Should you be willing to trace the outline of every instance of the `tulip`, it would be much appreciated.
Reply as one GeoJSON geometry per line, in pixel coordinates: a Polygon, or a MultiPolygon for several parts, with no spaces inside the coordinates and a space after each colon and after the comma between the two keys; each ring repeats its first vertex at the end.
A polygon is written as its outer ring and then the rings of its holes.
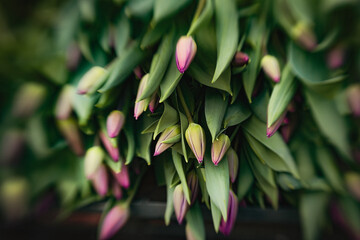
{"type": "Polygon", "coordinates": [[[198,177],[194,171],[192,171],[188,174],[187,179],[187,183],[189,187],[191,194],[191,205],[193,205],[198,195],[199,189],[198,177]]]}
{"type": "Polygon", "coordinates": [[[99,146],[95,146],[90,148],[89,148],[86,153],[84,163],[85,177],[86,175],[87,179],[92,179],[97,170],[100,166],[102,162],[104,157],[104,153],[103,149],[99,146]]]}
{"type": "Polygon", "coordinates": [[[350,192],[359,202],[360,200],[360,176],[358,173],[354,172],[348,172],[350,173],[346,173],[345,178],[347,186],[350,192]]]}
{"type": "Polygon", "coordinates": [[[120,200],[122,197],[122,189],[121,187],[117,181],[113,181],[112,188],[112,192],[114,196],[117,200],[120,200]]]}
{"type": "Polygon", "coordinates": [[[99,133],[100,138],[104,146],[111,157],[116,163],[119,159],[119,150],[116,144],[116,142],[112,142],[110,138],[105,134],[107,133],[105,133],[100,130],[99,133]]]}
{"type": "Polygon", "coordinates": [[[133,70],[134,75],[135,73],[136,78],[141,79],[143,75],[142,72],[141,68],[138,66],[133,70]]]}
{"type": "Polygon", "coordinates": [[[183,36],[178,40],[176,48],[176,59],[177,67],[180,72],[180,73],[184,73],[187,69],[195,56],[197,50],[197,46],[195,42],[191,36],[183,36]]]}
{"type": "Polygon", "coordinates": [[[68,118],[70,119],[62,120],[57,120],[57,124],[60,131],[67,141],[67,142],[76,155],[80,156],[83,155],[84,151],[82,142],[79,130],[77,124],[73,118],[68,118]]]}
{"type": "Polygon", "coordinates": [[[80,94],[85,94],[98,84],[99,84],[99,81],[103,81],[102,80],[106,73],[107,75],[107,70],[103,68],[98,66],[94,66],[81,78],[77,87],[77,93],[80,94]]]}
{"type": "Polygon", "coordinates": [[[145,88],[148,81],[149,75],[150,74],[147,74],[143,76],[143,77],[140,81],[140,83],[138,89],[135,105],[134,110],[134,116],[137,121],[138,118],[144,111],[147,104],[147,101],[145,100],[138,101],[138,100],[142,94],[145,88]]]}
{"type": "Polygon", "coordinates": [[[119,205],[114,206],[106,215],[104,219],[101,227],[100,236],[100,240],[103,240],[111,238],[116,232],[124,226],[129,217],[130,213],[128,208],[124,205],[119,204],[119,205]]]}
{"type": "Polygon", "coordinates": [[[309,51],[311,51],[315,49],[317,45],[317,42],[316,37],[314,33],[311,28],[302,22],[298,22],[292,29],[291,32],[292,38],[300,44],[301,46],[309,51]]]}
{"type": "Polygon", "coordinates": [[[238,173],[239,161],[238,156],[236,152],[233,148],[230,147],[227,153],[227,156],[229,168],[229,173],[232,184],[233,183],[235,182],[238,173]]]}
{"type": "Polygon", "coordinates": [[[153,114],[159,102],[158,96],[156,91],[152,96],[149,104],[149,109],[153,114]]]}
{"type": "Polygon", "coordinates": [[[221,134],[212,144],[211,153],[211,157],[214,164],[216,165],[220,162],[230,146],[230,140],[228,136],[224,134],[221,134]]]}
{"type": "Polygon", "coordinates": [[[266,134],[268,138],[269,138],[275,134],[278,129],[282,124],[284,120],[287,113],[287,111],[283,111],[285,112],[277,119],[279,120],[276,120],[274,124],[270,126],[267,126],[267,130],[266,134]]]}
{"type": "Polygon", "coordinates": [[[233,63],[234,66],[239,67],[245,66],[245,65],[249,63],[249,56],[245,53],[241,52],[237,52],[235,55],[235,56],[232,63],[233,63]]]}
{"type": "Polygon", "coordinates": [[[173,200],[174,208],[178,223],[181,224],[186,214],[189,207],[189,206],[185,197],[181,184],[180,184],[176,186],[173,193],[173,200]]]}
{"type": "Polygon", "coordinates": [[[99,195],[103,197],[107,194],[108,188],[108,176],[106,168],[104,164],[101,164],[97,169],[93,175],[91,181],[92,179],[92,183],[95,189],[98,194],[99,195]]]}
{"type": "Polygon", "coordinates": [[[195,123],[190,123],[185,133],[185,135],[187,142],[198,161],[200,164],[203,160],[204,155],[205,151],[205,144],[206,140],[205,139],[205,135],[204,131],[200,125],[195,123]]]}
{"type": "Polygon", "coordinates": [[[345,50],[343,45],[338,45],[336,46],[328,52],[326,60],[327,62],[328,67],[331,69],[335,69],[340,67],[343,65],[345,57],[345,50]]]}
{"type": "Polygon", "coordinates": [[[229,235],[235,223],[237,215],[238,207],[238,200],[236,196],[232,190],[230,188],[229,195],[228,209],[227,214],[228,218],[226,222],[225,222],[223,218],[220,223],[219,229],[225,236],[229,235]]]}
{"type": "Polygon", "coordinates": [[[121,130],[123,126],[125,121],[125,117],[123,113],[121,111],[117,110],[114,110],[108,115],[107,120],[107,131],[108,135],[110,138],[114,138],[118,135],[121,130]]]}
{"type": "Polygon", "coordinates": [[[360,84],[353,84],[349,86],[346,91],[347,99],[349,106],[354,116],[359,117],[360,117],[360,84]]]}
{"type": "Polygon", "coordinates": [[[261,61],[261,65],[266,75],[270,78],[276,83],[280,81],[280,69],[278,61],[274,56],[269,55],[265,55],[262,59],[261,61]]]}
{"type": "Polygon", "coordinates": [[[155,148],[154,156],[156,156],[160,154],[166,150],[167,149],[171,147],[174,143],[163,143],[163,141],[165,141],[174,137],[180,134],[180,126],[178,125],[173,125],[175,126],[171,126],[165,129],[160,136],[156,145],[155,148]]]}
{"type": "Polygon", "coordinates": [[[57,119],[65,119],[69,118],[72,110],[72,99],[74,92],[74,91],[73,87],[69,85],[65,85],[62,89],[56,103],[55,110],[55,115],[57,119]]]}
{"type": "Polygon", "coordinates": [[[130,184],[130,179],[127,165],[126,165],[122,163],[121,171],[117,173],[113,172],[112,172],[115,178],[120,185],[121,186],[125,188],[125,189],[129,188],[130,184]]]}

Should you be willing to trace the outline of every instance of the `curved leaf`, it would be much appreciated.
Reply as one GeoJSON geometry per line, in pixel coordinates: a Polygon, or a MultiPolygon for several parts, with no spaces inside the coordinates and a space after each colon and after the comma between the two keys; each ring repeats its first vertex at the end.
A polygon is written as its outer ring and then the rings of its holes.
{"type": "Polygon", "coordinates": [[[183,167],[183,163],[181,155],[179,154],[174,150],[172,150],[172,156],[173,162],[180,179],[184,194],[187,201],[189,205],[191,204],[190,193],[189,186],[188,188],[187,182],[186,175],[185,171],[183,167]]]}
{"type": "Polygon", "coordinates": [[[178,112],[168,104],[169,103],[164,102],[164,111],[160,119],[154,132],[153,139],[155,139],[158,134],[163,131],[168,127],[175,125],[179,120],[178,112]]]}

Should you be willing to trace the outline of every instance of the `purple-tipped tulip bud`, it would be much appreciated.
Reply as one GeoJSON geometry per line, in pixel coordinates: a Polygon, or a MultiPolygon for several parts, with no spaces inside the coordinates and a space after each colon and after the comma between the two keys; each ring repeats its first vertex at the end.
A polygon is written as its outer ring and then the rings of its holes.
{"type": "Polygon", "coordinates": [[[123,113],[121,111],[117,110],[114,110],[108,115],[107,120],[107,132],[109,137],[112,138],[116,137],[119,133],[121,130],[123,126],[125,121],[125,117],[123,113]]]}
{"type": "Polygon", "coordinates": [[[142,72],[141,68],[138,66],[133,70],[134,75],[135,73],[136,78],[141,79],[143,75],[142,72]]]}
{"type": "Polygon", "coordinates": [[[238,173],[239,161],[238,156],[236,152],[233,148],[230,147],[227,153],[227,156],[229,168],[229,173],[232,184],[233,183],[235,182],[238,173]]]}
{"type": "Polygon", "coordinates": [[[24,83],[17,92],[15,96],[12,111],[12,115],[16,117],[28,117],[32,115],[38,108],[42,103],[46,95],[46,90],[44,86],[36,83],[24,83]]]}
{"type": "Polygon", "coordinates": [[[349,106],[354,116],[359,117],[360,117],[360,84],[354,84],[350,86],[349,86],[346,91],[347,99],[349,106]]]}
{"type": "Polygon", "coordinates": [[[99,135],[102,142],[107,151],[113,160],[116,162],[119,160],[119,150],[117,146],[112,143],[110,137],[109,139],[107,135],[106,134],[100,130],[99,135]]]}
{"type": "Polygon", "coordinates": [[[144,111],[145,110],[147,101],[145,100],[138,101],[138,100],[142,94],[147,84],[149,76],[149,74],[145,74],[140,81],[140,83],[138,89],[135,105],[134,110],[134,116],[137,121],[138,118],[144,111]]]}
{"type": "Polygon", "coordinates": [[[100,240],[105,240],[110,238],[119,230],[123,227],[128,219],[130,214],[129,209],[125,206],[120,204],[115,206],[108,212],[103,221],[100,233],[100,240]]]}
{"type": "Polygon", "coordinates": [[[197,46],[194,40],[191,36],[183,36],[178,40],[176,48],[176,59],[177,67],[180,72],[180,73],[184,73],[187,69],[195,56],[197,50],[197,46]]]}
{"type": "Polygon", "coordinates": [[[205,141],[206,143],[205,135],[204,131],[200,125],[195,123],[190,123],[185,133],[185,135],[187,142],[198,161],[200,163],[202,163],[205,151],[205,141]]]}
{"type": "Polygon", "coordinates": [[[118,182],[115,180],[114,179],[112,186],[112,192],[114,196],[117,200],[121,200],[122,196],[122,189],[118,182]]]}
{"type": "Polygon", "coordinates": [[[57,100],[55,108],[55,115],[57,119],[65,119],[69,118],[72,110],[72,98],[74,94],[74,88],[70,85],[65,85],[62,89],[60,94],[57,100]]]}
{"type": "Polygon", "coordinates": [[[122,163],[121,171],[117,173],[113,172],[112,172],[115,178],[120,185],[121,186],[125,188],[125,189],[129,188],[130,184],[130,179],[127,165],[125,165],[122,163]]]}
{"type": "Polygon", "coordinates": [[[100,166],[102,162],[105,155],[103,149],[99,146],[95,146],[88,149],[85,155],[84,165],[85,175],[87,179],[92,179],[97,170],[100,166]]]}
{"type": "Polygon", "coordinates": [[[149,109],[153,114],[159,102],[159,98],[157,94],[157,92],[156,92],[152,95],[149,105],[149,109]]]}
{"type": "Polygon", "coordinates": [[[92,179],[92,183],[95,189],[98,194],[99,195],[103,197],[107,194],[108,188],[108,176],[106,168],[104,164],[101,164],[97,169],[93,175],[91,181],[92,179]]]}
{"type": "Polygon", "coordinates": [[[181,224],[188,210],[189,206],[185,197],[181,184],[180,184],[176,186],[173,195],[173,200],[174,208],[178,223],[181,224]]]}
{"type": "Polygon", "coordinates": [[[345,178],[347,186],[351,194],[359,201],[360,201],[360,176],[358,173],[354,172],[348,172],[350,173],[346,173],[345,178]]]}
{"type": "Polygon", "coordinates": [[[197,176],[195,172],[196,171],[192,171],[188,174],[187,179],[187,183],[189,187],[191,194],[191,205],[194,204],[195,201],[198,195],[199,189],[198,177],[197,176]]]}
{"type": "Polygon", "coordinates": [[[343,45],[340,44],[336,46],[328,52],[326,62],[327,60],[327,64],[330,69],[335,69],[340,67],[343,65],[345,57],[345,50],[343,45]]]}
{"type": "Polygon", "coordinates": [[[156,156],[160,154],[166,150],[167,149],[171,147],[174,143],[163,143],[163,141],[165,141],[174,137],[180,134],[180,126],[178,125],[173,125],[175,126],[171,126],[165,129],[160,136],[156,145],[155,148],[154,156],[156,156]]]}
{"type": "Polygon", "coordinates": [[[231,233],[229,232],[231,232],[236,220],[238,208],[238,200],[236,196],[232,190],[230,188],[229,195],[228,210],[227,214],[228,218],[226,223],[224,220],[225,219],[222,219],[219,227],[220,232],[227,236],[231,233]]]}
{"type": "Polygon", "coordinates": [[[315,49],[317,45],[317,40],[315,35],[311,28],[302,22],[298,22],[292,29],[292,30],[291,34],[293,39],[301,46],[309,51],[311,51],[315,49]]]}
{"type": "Polygon", "coordinates": [[[287,113],[287,111],[283,111],[285,112],[278,118],[273,125],[267,127],[267,130],[266,134],[268,138],[269,138],[275,134],[278,129],[283,123],[284,120],[287,113]]]}
{"type": "Polygon", "coordinates": [[[84,150],[80,134],[77,123],[76,122],[73,118],[68,118],[70,119],[62,120],[58,120],[57,123],[59,129],[62,134],[65,138],[68,144],[73,151],[76,155],[80,156],[84,154],[84,150]]]}
{"type": "Polygon", "coordinates": [[[241,67],[246,65],[248,64],[250,59],[249,60],[249,56],[245,53],[241,52],[236,52],[235,56],[233,60],[232,64],[237,67],[241,67]]]}
{"type": "Polygon", "coordinates": [[[212,143],[211,154],[212,161],[216,166],[220,162],[229,148],[230,146],[230,140],[228,136],[224,134],[222,134],[212,143]]]}
{"type": "Polygon", "coordinates": [[[107,74],[107,70],[103,68],[98,66],[94,66],[81,78],[77,87],[77,93],[80,94],[85,94],[90,90],[100,81],[101,81],[105,74],[107,74]]]}
{"type": "Polygon", "coordinates": [[[266,75],[270,78],[275,82],[278,83],[280,80],[280,69],[278,61],[276,57],[270,55],[265,55],[262,59],[261,61],[261,65],[266,75]]]}

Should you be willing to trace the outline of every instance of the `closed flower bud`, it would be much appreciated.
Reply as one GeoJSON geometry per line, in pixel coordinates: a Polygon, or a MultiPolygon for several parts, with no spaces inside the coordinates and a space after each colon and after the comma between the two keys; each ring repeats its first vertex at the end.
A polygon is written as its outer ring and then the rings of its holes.
{"type": "Polygon", "coordinates": [[[59,129],[62,134],[65,138],[70,147],[74,152],[76,154],[79,156],[84,154],[83,144],[81,138],[77,123],[76,122],[73,118],[68,118],[70,119],[62,120],[58,120],[57,123],[59,129]]]}
{"type": "Polygon", "coordinates": [[[293,39],[304,48],[310,51],[314,50],[316,48],[317,44],[316,36],[315,35],[311,28],[302,22],[298,22],[292,29],[292,30],[291,34],[293,39]]]}
{"type": "Polygon", "coordinates": [[[145,100],[138,101],[138,100],[142,94],[147,84],[149,76],[149,74],[145,74],[147,75],[143,76],[141,80],[139,85],[136,100],[134,110],[134,116],[136,120],[137,120],[139,116],[143,113],[146,107],[147,103],[147,101],[145,100]]]}
{"type": "Polygon", "coordinates": [[[107,120],[107,132],[109,137],[112,138],[116,137],[119,133],[121,130],[123,126],[125,121],[125,117],[123,113],[121,111],[117,110],[114,110],[108,115],[107,120]]]}
{"type": "Polygon", "coordinates": [[[287,113],[287,111],[283,111],[285,112],[277,119],[279,120],[276,120],[274,124],[270,126],[267,126],[267,130],[266,134],[268,138],[269,138],[275,134],[278,129],[282,124],[284,120],[287,113]]]}
{"type": "Polygon", "coordinates": [[[229,168],[229,173],[232,184],[233,183],[235,182],[238,173],[239,161],[238,156],[236,152],[233,148],[230,147],[227,153],[227,156],[229,168]]]}
{"type": "Polygon", "coordinates": [[[103,149],[99,146],[96,146],[89,148],[86,153],[84,163],[85,177],[86,175],[87,179],[92,179],[93,176],[97,170],[100,166],[102,162],[104,157],[104,153],[103,149]]]}
{"type": "Polygon", "coordinates": [[[62,89],[59,96],[58,97],[55,108],[55,115],[57,119],[65,119],[69,118],[72,110],[72,99],[74,92],[74,88],[70,85],[65,85],[62,89]]]}
{"type": "Polygon", "coordinates": [[[153,114],[159,102],[159,99],[156,91],[152,96],[149,104],[149,109],[153,114]]]}
{"type": "Polygon", "coordinates": [[[174,191],[173,194],[173,200],[174,208],[178,223],[181,224],[186,214],[189,207],[189,206],[185,197],[181,184],[180,184],[176,186],[174,191]]]}
{"type": "Polygon", "coordinates": [[[180,126],[178,125],[173,125],[175,126],[171,126],[165,129],[160,136],[156,145],[155,148],[154,156],[156,156],[160,154],[166,150],[167,149],[171,147],[174,143],[163,143],[163,141],[165,141],[174,137],[180,134],[180,126]]]}
{"type": "Polygon", "coordinates": [[[266,75],[270,78],[276,83],[280,81],[280,69],[278,61],[274,56],[269,55],[265,55],[262,59],[261,61],[261,65],[266,75]]]}
{"type": "Polygon", "coordinates": [[[91,181],[92,179],[92,183],[95,189],[98,194],[99,195],[103,197],[107,194],[108,188],[108,176],[106,168],[104,164],[101,164],[97,169],[93,175],[91,181]]]}
{"type": "Polygon", "coordinates": [[[232,64],[237,67],[241,67],[244,66],[249,63],[249,57],[246,53],[240,52],[236,52],[235,56],[233,60],[232,64]]]}
{"type": "Polygon", "coordinates": [[[116,140],[115,142],[111,141],[111,140],[107,135],[107,134],[100,130],[99,133],[100,138],[105,148],[109,154],[112,159],[116,162],[119,160],[119,150],[116,144],[116,140]]]}
{"type": "Polygon", "coordinates": [[[120,200],[122,197],[122,189],[118,182],[115,180],[114,179],[112,186],[112,192],[114,196],[117,200],[120,200]]]}
{"type": "Polygon", "coordinates": [[[128,166],[122,163],[121,171],[117,173],[113,172],[112,172],[115,178],[120,185],[121,186],[125,188],[125,189],[129,188],[130,184],[130,179],[128,170],[128,166]]]}
{"type": "Polygon", "coordinates": [[[354,172],[348,172],[350,173],[346,173],[345,178],[347,186],[351,194],[359,201],[360,201],[360,176],[358,173],[354,172]]]}
{"type": "Polygon", "coordinates": [[[359,117],[360,117],[360,84],[354,84],[350,86],[349,86],[346,91],[347,99],[349,105],[352,112],[354,116],[359,117]]]}
{"type": "Polygon", "coordinates": [[[345,57],[345,51],[344,46],[339,44],[333,48],[328,52],[326,60],[327,64],[330,69],[335,69],[340,67],[343,65],[345,57]]]}
{"type": "Polygon", "coordinates": [[[77,93],[80,94],[85,94],[89,91],[96,85],[97,85],[99,81],[102,81],[102,79],[107,72],[107,70],[103,68],[98,66],[94,66],[81,78],[77,87],[77,93]]]}
{"type": "Polygon", "coordinates": [[[139,67],[141,66],[137,66],[133,71],[134,75],[135,73],[136,78],[141,79],[143,75],[142,72],[141,68],[139,67]]]}
{"type": "Polygon", "coordinates": [[[176,48],[176,59],[177,67],[180,72],[180,73],[184,73],[187,69],[195,56],[197,50],[197,46],[195,42],[191,36],[183,36],[178,40],[176,48]]]}
{"type": "Polygon", "coordinates": [[[188,144],[198,161],[200,164],[203,160],[203,159],[205,151],[205,141],[206,143],[205,135],[204,131],[200,125],[195,123],[190,123],[185,133],[185,136],[188,144]]]}
{"type": "Polygon", "coordinates": [[[228,136],[224,134],[222,134],[212,143],[211,154],[212,161],[216,166],[220,162],[229,148],[230,146],[230,140],[228,136]]]}
{"type": "Polygon", "coordinates": [[[187,183],[189,187],[191,194],[191,205],[194,204],[195,201],[198,195],[199,189],[199,185],[198,178],[195,172],[193,171],[192,171],[188,174],[187,179],[187,183]]]}
{"type": "Polygon", "coordinates": [[[229,195],[228,210],[227,214],[228,218],[227,217],[227,222],[224,221],[224,219],[221,220],[219,228],[220,232],[227,236],[231,232],[236,220],[238,208],[238,200],[236,196],[232,190],[230,188],[229,195]]]}
{"type": "Polygon", "coordinates": [[[106,215],[104,219],[101,227],[100,236],[100,240],[105,240],[110,238],[119,230],[124,226],[129,217],[130,213],[129,208],[124,205],[119,204],[119,205],[114,206],[106,215]]]}

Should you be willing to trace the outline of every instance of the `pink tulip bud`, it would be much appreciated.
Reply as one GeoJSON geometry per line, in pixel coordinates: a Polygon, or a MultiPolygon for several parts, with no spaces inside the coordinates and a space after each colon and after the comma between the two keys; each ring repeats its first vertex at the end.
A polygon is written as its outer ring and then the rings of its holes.
{"type": "Polygon", "coordinates": [[[108,176],[106,168],[104,164],[101,164],[97,169],[93,175],[91,181],[92,179],[92,183],[95,189],[98,194],[99,195],[103,197],[107,194],[108,188],[108,176]]]}
{"type": "Polygon", "coordinates": [[[99,146],[95,146],[88,149],[85,155],[84,165],[85,175],[87,178],[88,179],[92,179],[97,170],[101,165],[102,162],[105,154],[104,153],[103,149],[99,146]]]}
{"type": "Polygon", "coordinates": [[[250,59],[249,60],[249,56],[245,53],[241,52],[236,52],[235,56],[233,60],[232,64],[237,67],[241,67],[246,65],[248,64],[250,59]]]}
{"type": "Polygon", "coordinates": [[[178,40],[176,48],[176,59],[177,67],[180,72],[180,73],[184,73],[187,69],[195,56],[197,50],[197,46],[195,42],[191,36],[183,36],[178,40]]]}
{"type": "Polygon", "coordinates": [[[330,69],[336,69],[340,67],[344,64],[345,56],[345,51],[344,46],[339,44],[329,51],[326,58],[327,64],[330,69]]]}
{"type": "Polygon", "coordinates": [[[360,84],[353,84],[349,86],[346,91],[347,99],[349,105],[352,112],[354,116],[359,117],[360,117],[360,84]]]}
{"type": "Polygon", "coordinates": [[[198,161],[200,164],[203,160],[204,155],[205,151],[205,144],[206,140],[205,139],[205,135],[204,131],[200,125],[195,123],[190,123],[185,133],[185,135],[187,142],[198,161]]]}
{"type": "Polygon", "coordinates": [[[230,146],[230,140],[228,136],[224,134],[222,134],[212,143],[211,154],[212,161],[216,166],[220,162],[229,148],[230,146]]]}
{"type": "Polygon", "coordinates": [[[114,196],[117,200],[121,200],[122,196],[122,189],[118,182],[115,180],[114,179],[112,186],[112,192],[114,196]]]}
{"type": "Polygon", "coordinates": [[[181,224],[186,214],[189,207],[189,204],[188,204],[183,191],[181,184],[180,184],[176,186],[173,195],[173,200],[174,208],[178,223],[181,224]]]}
{"type": "Polygon", "coordinates": [[[198,195],[199,189],[199,185],[198,178],[195,172],[196,171],[192,171],[188,174],[187,179],[187,183],[189,187],[191,194],[191,205],[193,205],[196,200],[196,199],[198,195]]]}
{"type": "Polygon", "coordinates": [[[238,173],[239,161],[238,156],[234,149],[230,147],[228,151],[227,152],[227,156],[229,168],[229,173],[231,181],[233,184],[235,181],[238,173]]]}
{"type": "Polygon", "coordinates": [[[110,238],[119,230],[124,226],[129,217],[130,213],[128,207],[120,204],[115,206],[109,211],[105,217],[101,227],[100,236],[100,240],[105,240],[110,238]]]}
{"type": "Polygon", "coordinates": [[[145,100],[138,101],[138,100],[142,94],[147,84],[149,76],[149,74],[147,74],[143,76],[143,77],[140,81],[140,83],[138,89],[135,105],[134,110],[134,116],[136,120],[137,120],[140,115],[144,112],[146,106],[147,101],[145,100]]]}
{"type": "Polygon", "coordinates": [[[149,105],[149,109],[153,114],[159,102],[159,98],[157,94],[157,92],[156,92],[152,95],[149,105]]]}
{"type": "Polygon", "coordinates": [[[122,163],[121,171],[118,173],[112,172],[115,178],[120,185],[126,189],[128,189],[130,185],[130,179],[128,170],[128,166],[122,163]]]}
{"type": "Polygon", "coordinates": [[[85,94],[89,91],[100,81],[101,81],[105,74],[107,74],[107,70],[103,68],[98,66],[94,66],[81,78],[77,87],[77,93],[80,94],[85,94]]]}
{"type": "Polygon", "coordinates": [[[15,96],[13,105],[12,110],[12,115],[16,117],[28,117],[32,115],[39,107],[42,103],[46,95],[46,90],[44,86],[40,84],[36,83],[24,83],[17,92],[15,96]]]}
{"type": "Polygon", "coordinates": [[[137,66],[133,71],[136,77],[136,78],[141,79],[143,75],[142,72],[141,68],[139,67],[141,66],[137,66]]]}
{"type": "Polygon", "coordinates": [[[274,56],[269,55],[265,55],[262,59],[261,61],[261,65],[266,75],[270,78],[275,82],[278,83],[280,80],[280,69],[278,61],[274,56]]]}
{"type": "Polygon", "coordinates": [[[180,133],[180,126],[178,125],[173,125],[175,126],[171,126],[165,129],[160,136],[156,145],[155,148],[154,156],[156,156],[160,154],[166,150],[167,149],[171,147],[174,143],[169,144],[165,143],[162,142],[165,141],[179,135],[180,133]]]}
{"type": "Polygon", "coordinates": [[[62,89],[56,103],[55,110],[55,115],[57,119],[65,119],[69,118],[72,110],[72,99],[74,92],[74,88],[70,85],[65,85],[62,89]]]}
{"type": "Polygon", "coordinates": [[[112,142],[110,138],[107,135],[107,134],[100,130],[99,133],[100,138],[104,146],[111,157],[116,163],[119,159],[119,150],[116,144],[116,142],[112,142]]]}
{"type": "Polygon", "coordinates": [[[315,49],[317,45],[317,42],[316,37],[312,29],[308,26],[302,22],[299,22],[292,28],[291,33],[292,37],[296,42],[309,51],[311,51],[315,49]]]}
{"type": "Polygon", "coordinates": [[[231,233],[229,232],[231,232],[236,220],[238,208],[238,200],[236,196],[232,190],[230,188],[229,195],[228,210],[227,214],[228,218],[226,223],[224,220],[225,219],[222,219],[219,227],[220,232],[227,236],[231,233]]]}
{"type": "Polygon", "coordinates": [[[121,111],[117,110],[114,110],[108,115],[107,120],[107,132],[109,137],[112,138],[116,137],[119,133],[121,130],[123,126],[125,121],[125,117],[123,113],[121,111]]]}
{"type": "Polygon", "coordinates": [[[83,145],[78,127],[77,123],[76,122],[73,118],[68,118],[70,119],[61,120],[57,120],[57,124],[60,131],[67,141],[67,142],[76,155],[80,156],[84,154],[84,150],[83,145]]]}
{"type": "Polygon", "coordinates": [[[346,184],[351,194],[359,201],[360,201],[360,174],[359,174],[355,172],[349,172],[345,174],[345,176],[346,184]]]}
{"type": "Polygon", "coordinates": [[[283,123],[285,117],[287,113],[287,111],[283,111],[285,112],[278,118],[273,125],[267,127],[267,131],[266,134],[268,138],[269,138],[275,134],[278,129],[283,123]]]}

